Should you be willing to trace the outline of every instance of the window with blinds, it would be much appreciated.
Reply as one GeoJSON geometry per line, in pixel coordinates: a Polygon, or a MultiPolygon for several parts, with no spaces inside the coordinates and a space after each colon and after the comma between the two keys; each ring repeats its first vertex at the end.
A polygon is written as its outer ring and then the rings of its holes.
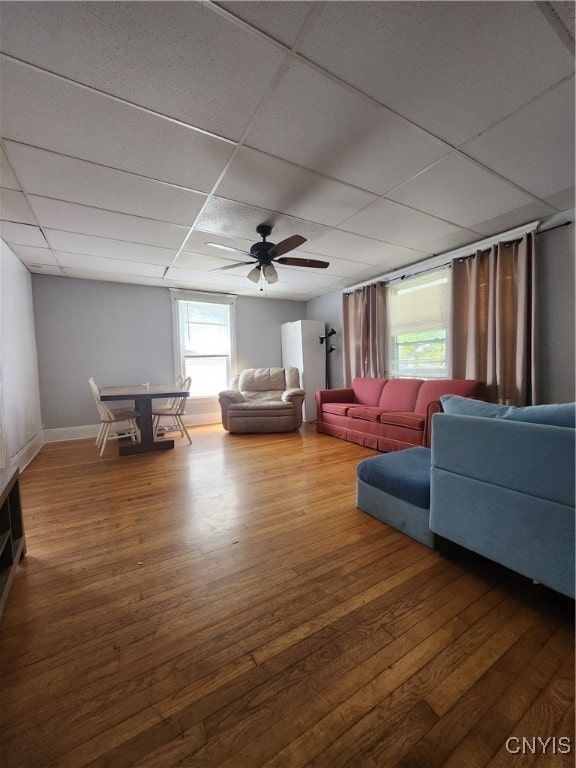
{"type": "Polygon", "coordinates": [[[444,378],[448,376],[448,336],[450,317],[450,267],[443,267],[437,270],[387,285],[387,327],[388,373],[389,377],[444,378]]]}

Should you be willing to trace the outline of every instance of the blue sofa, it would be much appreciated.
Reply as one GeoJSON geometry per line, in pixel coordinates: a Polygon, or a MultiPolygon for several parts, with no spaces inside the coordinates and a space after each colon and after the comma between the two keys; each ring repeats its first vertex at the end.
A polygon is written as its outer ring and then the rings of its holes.
{"type": "Polygon", "coordinates": [[[444,540],[454,542],[570,597],[575,597],[575,404],[510,408],[455,396],[445,396],[440,399],[446,412],[433,415],[432,449],[418,447],[366,459],[357,467],[357,504],[359,508],[432,548],[444,540]]]}
{"type": "MultiPolygon", "coordinates": [[[[574,420],[574,405],[556,406],[539,406],[523,409],[506,409],[488,404],[470,404],[456,401],[454,412],[435,414],[431,459],[430,528],[433,532],[571,597],[575,597],[575,429],[571,426],[556,426],[574,420]],[[527,416],[539,421],[552,423],[532,423],[523,419],[527,416]]],[[[444,410],[450,410],[450,403],[443,402],[444,410]]]]}

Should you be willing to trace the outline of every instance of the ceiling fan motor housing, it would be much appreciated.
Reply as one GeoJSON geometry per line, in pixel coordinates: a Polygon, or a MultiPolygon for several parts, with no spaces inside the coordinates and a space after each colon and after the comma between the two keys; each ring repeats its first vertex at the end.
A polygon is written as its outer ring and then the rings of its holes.
{"type": "Polygon", "coordinates": [[[250,248],[250,254],[257,259],[262,260],[271,259],[268,255],[269,251],[274,247],[274,243],[266,242],[259,243],[254,243],[250,248]]]}

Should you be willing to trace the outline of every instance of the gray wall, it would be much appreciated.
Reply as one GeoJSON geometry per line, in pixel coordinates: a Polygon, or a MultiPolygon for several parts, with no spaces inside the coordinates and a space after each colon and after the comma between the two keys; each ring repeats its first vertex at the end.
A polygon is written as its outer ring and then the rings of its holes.
{"type": "Polygon", "coordinates": [[[253,367],[282,367],[281,328],[282,323],[306,319],[306,302],[254,298],[238,296],[236,300],[237,358],[237,370],[253,367]]]}
{"type": "MultiPolygon", "coordinates": [[[[575,387],[575,250],[574,223],[538,235],[539,335],[539,376],[540,394],[539,399],[541,403],[570,402],[576,400],[575,387]]],[[[543,228],[554,225],[553,219],[543,223],[543,228]]],[[[574,222],[574,211],[570,219],[574,222]]]]}
{"type": "MultiPolygon", "coordinates": [[[[101,386],[143,382],[164,383],[173,380],[175,374],[170,293],[169,289],[41,275],[32,275],[41,389],[42,420],[45,429],[90,425],[97,422],[97,414],[87,381],[92,375],[101,386]]],[[[238,297],[236,305],[237,337],[237,362],[239,368],[281,365],[281,323],[305,317],[305,303],[238,297]]],[[[190,402],[187,412],[201,423],[218,412],[217,401],[204,399],[190,402]]]]}
{"type": "Polygon", "coordinates": [[[338,291],[317,298],[308,302],[306,319],[313,320],[321,320],[325,322],[327,330],[333,328],[338,332],[329,339],[331,344],[337,349],[327,356],[327,375],[330,389],[344,387],[342,346],[342,292],[338,291]]]}

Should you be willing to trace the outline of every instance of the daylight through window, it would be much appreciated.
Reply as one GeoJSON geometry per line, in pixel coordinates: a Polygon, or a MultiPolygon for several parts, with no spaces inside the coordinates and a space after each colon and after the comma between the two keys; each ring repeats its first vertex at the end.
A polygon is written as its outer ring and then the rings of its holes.
{"type": "Polygon", "coordinates": [[[388,363],[388,373],[389,377],[444,378],[448,376],[448,336],[450,305],[450,272],[448,266],[428,273],[389,284],[387,293],[388,363]]]}
{"type": "Polygon", "coordinates": [[[177,339],[175,344],[179,363],[179,372],[182,376],[191,378],[190,397],[216,397],[218,392],[228,388],[232,369],[232,335],[233,297],[224,297],[220,300],[195,299],[192,294],[191,298],[181,297],[176,298],[177,339]]]}

